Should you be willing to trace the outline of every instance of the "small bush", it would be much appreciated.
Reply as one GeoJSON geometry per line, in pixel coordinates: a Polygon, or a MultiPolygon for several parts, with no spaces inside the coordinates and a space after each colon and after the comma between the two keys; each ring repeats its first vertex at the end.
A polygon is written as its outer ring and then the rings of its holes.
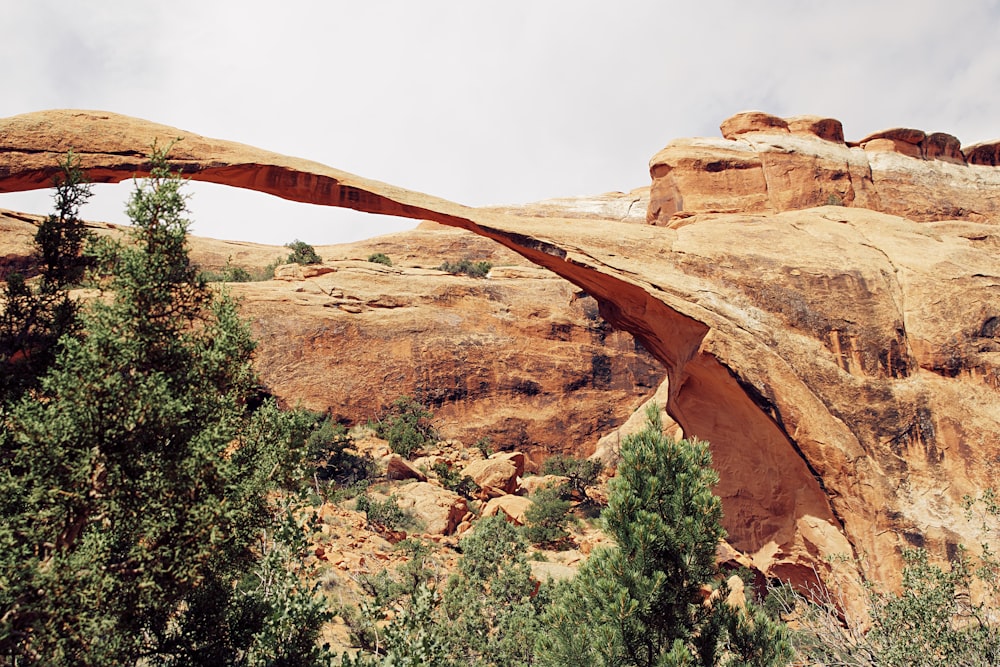
{"type": "Polygon", "coordinates": [[[406,519],[406,515],[399,506],[394,495],[381,502],[365,493],[357,497],[357,510],[365,513],[368,527],[381,532],[392,532],[406,519]]]}
{"type": "Polygon", "coordinates": [[[439,270],[454,274],[463,274],[475,278],[482,278],[486,276],[492,267],[491,263],[484,261],[472,261],[468,259],[464,259],[456,263],[446,262],[440,265],[439,270]]]}
{"type": "Polygon", "coordinates": [[[485,436],[478,439],[473,446],[481,452],[487,458],[493,454],[494,452],[490,438],[485,436]]]}
{"type": "Polygon", "coordinates": [[[573,497],[577,499],[582,499],[586,497],[585,492],[586,487],[593,485],[603,469],[603,463],[595,460],[581,459],[559,454],[548,458],[543,465],[542,474],[565,476],[569,480],[559,490],[563,497],[573,497]]]}
{"type": "Polygon", "coordinates": [[[293,251],[287,258],[286,263],[297,263],[302,265],[319,264],[322,260],[311,245],[297,239],[292,242],[285,245],[293,251]]]}
{"type": "Polygon", "coordinates": [[[377,436],[387,440],[391,450],[407,459],[426,444],[434,440],[436,435],[430,423],[433,414],[420,402],[408,396],[403,396],[394,401],[387,415],[373,424],[377,436]]]}
{"type": "Polygon", "coordinates": [[[307,438],[306,446],[308,459],[315,465],[315,479],[328,483],[332,482],[340,489],[347,489],[353,487],[363,489],[367,482],[378,476],[378,466],[369,454],[362,455],[353,450],[354,441],[344,426],[333,421],[328,417],[324,417],[307,438]]]}
{"type": "Polygon", "coordinates": [[[468,499],[472,499],[480,489],[479,485],[470,477],[466,475],[462,475],[447,463],[441,462],[433,465],[432,470],[444,487],[468,499]]]}
{"type": "Polygon", "coordinates": [[[546,487],[535,492],[532,497],[533,504],[525,513],[526,524],[522,529],[522,533],[527,541],[536,546],[549,547],[559,547],[567,545],[568,532],[567,525],[572,517],[569,513],[571,506],[570,502],[561,498],[559,489],[546,487]]]}
{"type": "Polygon", "coordinates": [[[226,265],[219,272],[209,271],[205,271],[201,273],[201,278],[207,282],[224,282],[228,283],[243,282],[251,282],[255,279],[254,275],[244,268],[239,266],[233,266],[231,256],[227,261],[226,265]]]}
{"type": "Polygon", "coordinates": [[[393,264],[391,259],[386,254],[382,253],[373,253],[368,257],[367,261],[370,262],[380,264],[391,267],[393,264]]]}

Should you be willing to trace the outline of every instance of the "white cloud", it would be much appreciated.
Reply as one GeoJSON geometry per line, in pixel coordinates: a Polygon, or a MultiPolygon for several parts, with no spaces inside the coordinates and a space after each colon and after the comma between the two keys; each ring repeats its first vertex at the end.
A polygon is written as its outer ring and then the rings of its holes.
{"type": "MultiPolygon", "coordinates": [[[[995,112],[1000,94],[999,4],[995,1],[945,4],[936,1],[808,3],[794,0],[691,2],[466,2],[437,0],[275,2],[176,0],[166,5],[112,0],[86,4],[36,0],[5,7],[5,51],[14,54],[0,73],[0,117],[45,108],[75,107],[107,109],[319,161],[351,172],[475,205],[626,189],[647,183],[646,160],[673,137],[717,134],[718,123],[732,113],[753,107],[782,115],[813,113],[841,118],[849,139],[899,125],[954,133],[967,144],[1000,135],[995,112]]],[[[385,230],[379,218],[300,205],[210,186],[197,186],[192,204],[198,233],[278,243],[296,236],[320,244],[385,230]]],[[[120,217],[125,188],[100,195],[99,217],[120,217]]],[[[16,198],[0,194],[0,207],[16,208],[16,198]]]]}

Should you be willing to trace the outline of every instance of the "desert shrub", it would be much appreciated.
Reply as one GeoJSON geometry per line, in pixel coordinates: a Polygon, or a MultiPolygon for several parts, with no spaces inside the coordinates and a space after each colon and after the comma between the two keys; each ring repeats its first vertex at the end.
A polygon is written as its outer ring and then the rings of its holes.
{"type": "Polygon", "coordinates": [[[218,272],[210,271],[202,271],[201,278],[207,282],[225,282],[229,283],[242,282],[252,282],[255,278],[248,270],[242,267],[233,265],[230,257],[227,261],[226,265],[218,272]]]}
{"type": "Polygon", "coordinates": [[[435,440],[435,432],[429,420],[434,416],[422,403],[408,396],[402,396],[393,402],[386,415],[372,424],[377,436],[387,440],[392,451],[407,459],[426,444],[435,440]]]}
{"type": "Polygon", "coordinates": [[[475,278],[482,278],[486,276],[492,267],[491,263],[484,261],[474,261],[467,259],[463,259],[454,263],[446,261],[439,266],[439,270],[454,274],[463,274],[475,278]]]}
{"type": "Polygon", "coordinates": [[[482,436],[474,443],[473,447],[477,449],[486,457],[491,456],[494,452],[490,438],[487,436],[482,436]]]}
{"type": "Polygon", "coordinates": [[[461,557],[454,572],[443,585],[430,586],[426,579],[410,578],[412,590],[401,597],[397,594],[405,586],[406,576],[383,576],[350,622],[359,629],[354,635],[363,650],[355,656],[342,658],[343,666],[431,665],[443,667],[530,665],[534,663],[534,640],[540,628],[538,618],[548,599],[546,586],[539,587],[533,579],[525,557],[525,545],[515,528],[498,515],[481,520],[460,543],[461,557]]]}
{"type": "Polygon", "coordinates": [[[432,470],[444,487],[468,499],[472,499],[479,492],[480,488],[472,478],[467,475],[463,475],[452,466],[443,462],[433,464],[432,470]]]}
{"type": "Polygon", "coordinates": [[[369,262],[380,264],[391,267],[393,264],[391,259],[385,254],[380,252],[371,254],[367,259],[368,263],[369,262]]]}
{"type": "Polygon", "coordinates": [[[285,247],[293,250],[287,257],[286,263],[297,263],[302,265],[319,264],[322,260],[311,245],[297,239],[285,245],[285,247]]]}
{"type": "Polygon", "coordinates": [[[391,496],[381,501],[364,492],[357,497],[356,507],[358,511],[365,513],[367,523],[369,528],[382,532],[390,532],[396,530],[407,518],[405,513],[399,506],[395,496],[391,496]]]}
{"type": "Polygon", "coordinates": [[[526,524],[522,528],[522,533],[527,541],[536,546],[561,548],[570,546],[567,542],[569,535],[567,525],[572,517],[570,510],[572,506],[572,502],[562,499],[559,489],[546,487],[537,490],[532,497],[533,504],[525,513],[526,524]]]}
{"type": "Polygon", "coordinates": [[[326,489],[331,499],[343,500],[356,495],[364,490],[372,480],[379,476],[378,466],[370,454],[359,454],[354,449],[354,440],[343,425],[335,422],[328,416],[312,415],[312,428],[306,440],[307,457],[313,468],[311,473],[315,486],[326,489]]]}
{"type": "Polygon", "coordinates": [[[922,667],[942,664],[963,666],[1000,664],[1000,635],[996,607],[1000,591],[1000,566],[995,555],[996,521],[1000,514],[994,491],[989,489],[976,498],[964,498],[969,517],[981,520],[986,541],[977,560],[961,547],[947,567],[932,563],[925,549],[906,549],[902,553],[904,563],[902,587],[899,593],[888,592],[871,584],[866,587],[869,621],[864,627],[855,619],[842,620],[843,602],[839,594],[817,584],[808,599],[786,585],[773,586],[768,601],[782,613],[795,615],[797,630],[791,635],[795,649],[803,659],[826,664],[922,667]]]}
{"type": "Polygon", "coordinates": [[[560,490],[564,497],[584,498],[586,487],[593,485],[603,469],[603,462],[596,460],[581,459],[561,454],[557,454],[547,459],[543,465],[542,472],[546,474],[564,476],[569,479],[560,490]]]}

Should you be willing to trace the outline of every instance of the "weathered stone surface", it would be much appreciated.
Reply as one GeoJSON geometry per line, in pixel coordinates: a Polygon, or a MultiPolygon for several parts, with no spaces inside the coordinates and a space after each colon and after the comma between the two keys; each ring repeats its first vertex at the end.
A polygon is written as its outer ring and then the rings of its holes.
{"type": "Polygon", "coordinates": [[[541,488],[552,487],[557,487],[568,482],[569,478],[561,475],[542,475],[538,476],[530,476],[522,478],[520,487],[516,493],[529,497],[541,488]]]}
{"type": "Polygon", "coordinates": [[[952,135],[939,132],[930,134],[925,138],[923,147],[924,153],[924,157],[929,160],[933,159],[960,164],[966,164],[965,156],[962,152],[960,142],[958,138],[952,135]]]}
{"type": "Polygon", "coordinates": [[[423,524],[426,533],[436,535],[452,535],[468,511],[467,503],[460,495],[427,482],[415,482],[400,486],[394,491],[400,508],[411,511],[418,521],[423,524]]]}
{"type": "Polygon", "coordinates": [[[525,525],[527,521],[525,515],[527,511],[533,504],[531,500],[526,497],[508,494],[496,497],[489,500],[483,508],[482,517],[486,517],[501,513],[505,516],[508,521],[518,525],[525,525]]]}
{"type": "Polygon", "coordinates": [[[474,480],[486,497],[492,498],[506,494],[513,494],[517,489],[517,471],[514,463],[506,459],[491,457],[484,460],[472,462],[461,471],[462,476],[468,476],[474,480]]]}
{"type": "MultiPolygon", "coordinates": [[[[606,220],[521,217],[474,209],[339,172],[325,166],[204,138],[181,142],[186,174],[317,203],[433,220],[489,237],[565,278],[598,302],[603,319],[629,331],[668,368],[667,410],[686,433],[710,441],[731,545],[750,556],[761,572],[801,583],[832,574],[827,555],[863,555],[868,577],[891,583],[898,576],[900,547],[920,544],[943,558],[960,543],[977,544],[976,531],[965,519],[960,499],[995,483],[1000,452],[1000,313],[997,309],[1000,181],[993,167],[916,159],[898,153],[870,152],[799,134],[749,132],[738,139],[677,141],[652,161],[651,218],[670,227],[643,226],[606,220]],[[824,201],[833,193],[849,206],[804,208],[824,201]]],[[[179,131],[131,119],[70,115],[66,124],[39,124],[40,116],[0,120],[0,188],[41,187],[62,149],[87,147],[85,168],[102,179],[128,179],[144,162],[137,156],[158,132],[174,138],[179,131]]]]}
{"type": "Polygon", "coordinates": [[[736,114],[721,123],[720,128],[723,137],[727,139],[733,139],[743,134],[761,132],[768,133],[783,132],[788,133],[789,125],[787,121],[779,117],[759,111],[748,111],[736,114]]]}
{"type": "Polygon", "coordinates": [[[786,118],[788,129],[790,133],[798,135],[811,135],[830,142],[841,144],[845,142],[842,123],[837,119],[808,115],[803,115],[786,118]]]}
{"type": "Polygon", "coordinates": [[[390,480],[401,480],[414,479],[421,482],[426,482],[428,477],[398,454],[392,454],[387,459],[385,463],[386,467],[386,477],[390,480]]]}
{"type": "Polygon", "coordinates": [[[1000,141],[987,142],[979,143],[963,148],[963,153],[969,165],[996,166],[1000,165],[1000,141]]]}
{"type": "Polygon", "coordinates": [[[557,198],[526,204],[488,207],[489,210],[526,217],[542,217],[595,219],[639,223],[645,223],[650,193],[649,185],[631,190],[629,193],[611,192],[595,196],[557,198]]]}
{"type": "Polygon", "coordinates": [[[682,224],[691,215],[718,212],[772,213],[833,204],[884,212],[923,222],[956,219],[980,221],[1000,221],[1000,201],[982,195],[983,189],[1000,188],[1000,173],[994,169],[979,169],[978,165],[997,165],[995,144],[982,144],[961,150],[955,136],[906,128],[896,128],[874,133],[855,143],[844,144],[839,122],[815,117],[791,117],[785,127],[767,115],[743,117],[742,113],[725,122],[724,139],[706,138],[673,140],[650,161],[652,180],[648,221],[657,225],[682,224]]]}

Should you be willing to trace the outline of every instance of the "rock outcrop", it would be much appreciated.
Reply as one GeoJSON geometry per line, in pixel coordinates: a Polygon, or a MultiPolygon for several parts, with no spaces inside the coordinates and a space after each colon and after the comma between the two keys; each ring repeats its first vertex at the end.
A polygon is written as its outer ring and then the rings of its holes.
{"type": "Polygon", "coordinates": [[[840,143],[837,127],[827,119],[772,120],[758,117],[728,124],[730,139],[675,141],[653,159],[649,219],[661,226],[625,224],[614,220],[539,218],[479,210],[350,175],[321,165],[118,116],[88,112],[47,112],[0,120],[0,191],[45,186],[62,151],[79,150],[84,168],[95,180],[122,180],[146,169],[142,154],[153,140],[184,136],[173,156],[192,178],[257,189],[291,199],[436,221],[490,238],[563,277],[597,301],[603,319],[634,334],[667,368],[666,408],[685,433],[711,441],[730,544],[749,555],[762,572],[801,583],[829,573],[828,555],[864,556],[867,577],[892,582],[899,573],[899,547],[920,544],[943,556],[976,541],[975,527],[965,522],[960,499],[994,483],[1000,454],[1000,344],[998,172],[988,165],[988,149],[965,150],[966,164],[958,164],[949,139],[907,141],[905,133],[874,139],[864,148],[840,143]],[[882,138],[920,147],[921,157],[883,150],[882,138]],[[952,159],[925,159],[932,152],[952,159]]]}
{"type": "Polygon", "coordinates": [[[806,116],[784,119],[759,112],[742,112],[721,123],[722,138],[679,139],[668,144],[650,160],[652,183],[647,221],[659,225],[680,224],[691,215],[709,213],[775,213],[831,204],[884,212],[917,221],[966,220],[977,222],[1000,222],[1000,203],[982,193],[1000,187],[1000,173],[996,168],[999,142],[980,144],[962,149],[958,138],[944,133],[927,134],[920,130],[897,128],[872,134],[855,143],[845,143],[842,126],[834,119],[806,116]]]}

